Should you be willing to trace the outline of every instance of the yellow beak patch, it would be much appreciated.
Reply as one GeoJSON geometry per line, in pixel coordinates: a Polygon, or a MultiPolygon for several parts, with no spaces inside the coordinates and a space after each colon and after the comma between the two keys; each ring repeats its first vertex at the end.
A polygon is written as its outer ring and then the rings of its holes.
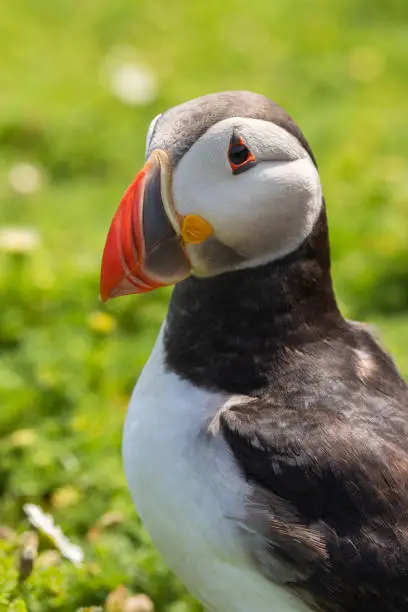
{"type": "Polygon", "coordinates": [[[199,215],[191,214],[183,217],[180,225],[181,235],[185,243],[196,244],[200,244],[210,236],[213,234],[213,226],[199,215]]]}

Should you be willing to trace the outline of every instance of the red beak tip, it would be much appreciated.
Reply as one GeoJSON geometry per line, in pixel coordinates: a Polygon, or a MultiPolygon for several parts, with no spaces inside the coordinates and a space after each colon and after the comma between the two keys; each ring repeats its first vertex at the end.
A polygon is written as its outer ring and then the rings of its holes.
{"type": "Polygon", "coordinates": [[[116,297],[121,294],[117,292],[117,287],[107,286],[109,287],[103,287],[105,288],[100,287],[99,296],[99,301],[103,303],[105,303],[111,299],[116,297]]]}

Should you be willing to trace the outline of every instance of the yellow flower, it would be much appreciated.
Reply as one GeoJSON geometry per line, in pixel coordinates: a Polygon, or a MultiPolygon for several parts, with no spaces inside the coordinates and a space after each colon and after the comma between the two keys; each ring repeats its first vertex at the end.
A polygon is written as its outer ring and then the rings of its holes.
{"type": "Polygon", "coordinates": [[[101,311],[94,311],[89,315],[88,320],[88,324],[91,329],[96,332],[103,334],[108,334],[116,329],[116,320],[110,315],[101,311]]]}
{"type": "Polygon", "coordinates": [[[30,429],[20,429],[15,431],[11,434],[9,438],[12,445],[16,447],[26,447],[31,446],[37,442],[37,436],[35,431],[30,429]]]}
{"type": "Polygon", "coordinates": [[[385,67],[385,59],[375,48],[362,46],[352,50],[349,56],[349,75],[355,80],[364,83],[371,83],[378,79],[384,71],[385,67]]]}
{"type": "Polygon", "coordinates": [[[66,485],[57,489],[53,491],[51,498],[51,503],[53,507],[61,509],[77,504],[81,496],[79,490],[74,487],[70,485],[66,485]]]}

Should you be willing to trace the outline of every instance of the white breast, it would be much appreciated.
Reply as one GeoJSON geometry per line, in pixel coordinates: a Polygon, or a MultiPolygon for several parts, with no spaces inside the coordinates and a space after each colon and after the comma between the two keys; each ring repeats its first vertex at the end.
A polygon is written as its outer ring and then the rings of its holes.
{"type": "Polygon", "coordinates": [[[252,566],[243,549],[236,522],[243,518],[245,500],[249,487],[240,474],[231,453],[221,436],[207,434],[207,428],[216,412],[229,397],[198,389],[165,369],[163,359],[163,327],[157,343],[132,395],[124,429],[123,452],[126,477],[133,500],[140,516],[153,541],[169,565],[198,599],[210,610],[216,612],[305,612],[310,609],[281,587],[266,580],[252,566]]]}

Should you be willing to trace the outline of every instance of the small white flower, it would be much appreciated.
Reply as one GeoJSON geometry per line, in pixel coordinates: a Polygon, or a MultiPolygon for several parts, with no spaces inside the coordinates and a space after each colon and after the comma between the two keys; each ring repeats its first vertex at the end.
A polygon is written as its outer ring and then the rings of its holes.
{"type": "Polygon", "coordinates": [[[28,253],[38,248],[41,243],[41,238],[36,229],[29,227],[4,227],[0,229],[0,251],[4,251],[12,253],[28,253]]]}
{"type": "Polygon", "coordinates": [[[76,565],[80,564],[83,560],[84,556],[83,550],[79,546],[72,544],[64,534],[59,526],[55,525],[54,521],[51,515],[45,514],[41,508],[34,504],[25,504],[23,509],[32,525],[36,527],[39,531],[47,536],[53,541],[54,545],[58,548],[62,555],[76,565]]]}
{"type": "Polygon", "coordinates": [[[118,98],[123,102],[130,105],[143,105],[148,104],[157,98],[158,92],[158,86],[156,77],[150,68],[140,61],[138,51],[134,47],[127,45],[119,45],[111,48],[102,64],[100,76],[102,84],[109,89],[118,98]]]}
{"type": "Polygon", "coordinates": [[[122,101],[130,105],[144,105],[153,101],[157,96],[157,83],[153,74],[148,68],[137,63],[132,63],[128,62],[118,66],[112,71],[110,79],[112,92],[122,101]]]}
{"type": "Polygon", "coordinates": [[[21,162],[15,164],[11,169],[9,173],[9,182],[13,190],[21,194],[26,195],[34,193],[40,189],[41,185],[41,174],[39,169],[34,164],[21,162]]]}

